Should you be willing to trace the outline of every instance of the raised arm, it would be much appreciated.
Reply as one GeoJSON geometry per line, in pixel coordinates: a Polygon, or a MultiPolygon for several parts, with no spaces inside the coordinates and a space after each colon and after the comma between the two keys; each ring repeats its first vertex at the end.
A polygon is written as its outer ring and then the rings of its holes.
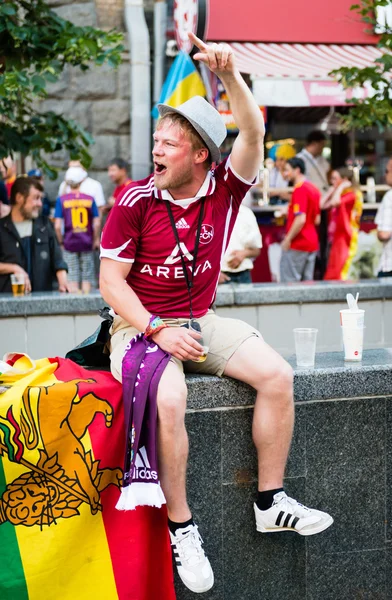
{"type": "Polygon", "coordinates": [[[206,44],[190,32],[188,37],[200,51],[193,56],[194,59],[204,63],[213,72],[219,77],[223,84],[229,97],[231,110],[236,124],[239,129],[239,133],[234,143],[231,155],[231,163],[235,172],[247,181],[253,181],[259,170],[263,154],[263,141],[265,130],[263,116],[250,90],[246,84],[235,64],[234,54],[229,44],[206,44]]]}
{"type": "Polygon", "coordinates": [[[334,194],[336,190],[333,186],[330,186],[328,190],[321,199],[320,202],[320,209],[323,210],[330,208],[332,205],[332,199],[334,194]]]}
{"type": "Polygon", "coordinates": [[[332,207],[336,207],[340,205],[342,201],[342,194],[344,190],[352,186],[351,182],[345,180],[339,184],[336,188],[330,188],[330,189],[321,201],[320,206],[321,209],[331,208],[332,207]]]}

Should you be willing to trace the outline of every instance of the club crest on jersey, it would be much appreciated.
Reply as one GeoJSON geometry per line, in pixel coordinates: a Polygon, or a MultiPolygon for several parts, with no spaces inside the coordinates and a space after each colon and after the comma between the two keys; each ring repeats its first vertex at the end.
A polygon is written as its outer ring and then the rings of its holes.
{"type": "Polygon", "coordinates": [[[202,224],[199,240],[201,244],[208,244],[213,239],[214,233],[214,227],[208,224],[202,224]]]}

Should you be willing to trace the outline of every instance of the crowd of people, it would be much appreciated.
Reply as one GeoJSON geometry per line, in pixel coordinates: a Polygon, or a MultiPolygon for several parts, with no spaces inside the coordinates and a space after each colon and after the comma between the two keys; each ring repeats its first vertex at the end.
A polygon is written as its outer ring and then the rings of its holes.
{"type": "MultiPolygon", "coordinates": [[[[11,292],[10,274],[22,273],[27,291],[51,290],[54,278],[60,291],[90,291],[94,279],[94,252],[100,246],[100,291],[114,312],[109,346],[112,375],[122,382],[124,353],[133,348],[129,341],[143,338],[148,353],[163,352],[167,360],[155,387],[157,407],[157,440],[160,482],[166,501],[169,533],[177,569],[183,584],[195,593],[203,593],[214,585],[214,576],[187,499],[186,482],[188,443],[185,421],[187,390],[184,373],[224,375],[250,385],[255,391],[252,433],[258,460],[258,488],[253,507],[255,529],[261,533],[293,532],[305,536],[320,534],[334,523],[330,514],[307,506],[286,495],[283,479],[294,427],[293,374],[290,365],[264,341],[261,333],[245,322],[218,316],[212,307],[218,281],[249,282],[252,265],[262,246],[255,216],[243,202],[249,191],[256,183],[264,149],[264,125],[262,114],[237,67],[232,49],[226,44],[207,44],[192,34],[188,35],[198,51],[193,57],[217,75],[225,87],[239,132],[229,157],[221,161],[220,148],[228,132],[219,113],[199,95],[176,108],[161,104],[157,106],[161,117],[154,132],[153,173],[142,181],[131,182],[125,161],[116,158],[109,163],[108,174],[116,189],[106,203],[100,183],[92,179],[79,161],[70,161],[52,214],[45,216],[42,174],[36,170],[18,178],[9,160],[3,162],[4,187],[11,209],[0,220],[0,292],[11,292]]],[[[330,208],[331,263],[327,271],[331,277],[343,272],[350,257],[353,232],[358,225],[362,199],[349,171],[339,169],[331,172],[321,153],[326,139],[320,131],[309,135],[305,149],[298,155],[284,158],[277,168],[285,181],[294,184],[288,205],[287,230],[282,243],[282,280],[312,279],[318,244],[317,229],[321,208],[330,208]]],[[[392,190],[386,194],[377,217],[378,235],[386,247],[381,272],[391,275],[392,190]]],[[[386,180],[392,187],[392,158],[387,165],[386,180]]]]}
{"type": "MultiPolygon", "coordinates": [[[[27,172],[27,176],[17,176],[15,162],[9,157],[0,162],[0,292],[11,292],[10,274],[24,273],[25,291],[49,291],[57,288],[62,291],[87,293],[98,284],[99,264],[99,241],[103,226],[112,207],[131,181],[127,162],[120,157],[109,161],[107,174],[114,187],[110,196],[106,201],[101,183],[90,176],[79,161],[71,160],[64,178],[59,187],[56,202],[52,203],[45,192],[43,173],[38,167],[27,172]]],[[[308,134],[304,148],[297,155],[293,146],[287,143],[279,144],[274,151],[274,165],[270,172],[271,204],[280,204],[279,209],[286,214],[286,233],[281,243],[280,278],[281,283],[314,280],[316,260],[320,251],[319,230],[321,210],[327,213],[327,262],[323,280],[344,280],[348,278],[351,264],[356,255],[363,203],[363,198],[352,169],[346,168],[332,169],[322,153],[328,139],[322,131],[316,130],[308,134]]],[[[252,283],[253,264],[262,247],[262,239],[255,215],[251,209],[252,198],[249,192],[242,202],[228,246],[222,260],[218,284],[237,283],[252,283]]],[[[379,270],[379,277],[391,276],[392,267],[392,191],[388,191],[380,205],[376,219],[378,238],[383,246],[379,270]]],[[[392,158],[387,164],[385,174],[386,183],[392,187],[392,158]]]]}
{"type": "Polygon", "coordinates": [[[58,290],[62,292],[75,292],[89,293],[92,288],[97,286],[99,269],[99,249],[102,226],[116,198],[130,182],[127,162],[120,158],[111,159],[108,166],[108,176],[115,187],[112,196],[106,201],[101,183],[90,177],[79,161],[71,160],[59,188],[56,201],[52,203],[45,192],[43,172],[37,168],[31,170],[25,175],[17,175],[16,163],[9,157],[0,162],[1,177],[0,184],[0,293],[12,293],[11,275],[17,275],[23,280],[24,292],[58,290]]]}
{"type": "MultiPolygon", "coordinates": [[[[305,146],[297,155],[292,147],[285,142],[274,151],[275,164],[270,173],[270,183],[272,188],[280,188],[278,196],[272,196],[273,203],[285,205],[279,207],[281,214],[286,213],[286,233],[281,243],[280,280],[282,283],[314,280],[316,259],[320,254],[320,223],[321,212],[325,213],[327,234],[325,253],[327,258],[325,271],[322,275],[323,280],[345,280],[349,278],[350,268],[358,250],[358,239],[363,208],[363,197],[353,169],[343,167],[333,170],[322,154],[327,141],[326,135],[321,130],[314,130],[308,134],[305,146]],[[288,184],[290,191],[286,191],[288,184]]],[[[383,245],[378,271],[379,276],[390,276],[391,270],[392,194],[388,191],[380,204],[376,218],[377,236],[383,245]]],[[[392,158],[386,165],[385,178],[387,185],[392,185],[392,158]]]]}

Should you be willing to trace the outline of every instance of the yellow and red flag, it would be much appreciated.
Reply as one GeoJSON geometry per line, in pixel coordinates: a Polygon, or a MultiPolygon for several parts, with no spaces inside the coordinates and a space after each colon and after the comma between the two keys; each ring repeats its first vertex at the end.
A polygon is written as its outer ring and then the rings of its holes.
{"type": "Polygon", "coordinates": [[[125,448],[124,416],[121,399],[121,386],[108,372],[87,370],[64,358],[47,358],[34,361],[25,355],[13,354],[0,363],[0,599],[6,600],[175,600],[170,547],[168,538],[166,510],[141,507],[134,511],[119,511],[115,509],[122,480],[125,448]]]}
{"type": "Polygon", "coordinates": [[[324,276],[324,280],[347,280],[353,260],[357,253],[360,222],[363,209],[363,197],[361,191],[350,187],[345,189],[341,194],[339,206],[332,209],[330,219],[329,232],[331,232],[332,242],[330,250],[326,272],[324,276]]]}

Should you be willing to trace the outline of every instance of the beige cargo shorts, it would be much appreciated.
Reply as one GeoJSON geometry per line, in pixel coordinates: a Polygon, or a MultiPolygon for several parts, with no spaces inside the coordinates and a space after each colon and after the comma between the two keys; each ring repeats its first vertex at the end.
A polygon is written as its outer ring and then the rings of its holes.
{"type": "MultiPolygon", "coordinates": [[[[262,338],[261,333],[248,324],[240,320],[220,317],[210,310],[202,317],[197,319],[200,325],[204,344],[209,347],[208,357],[202,364],[191,361],[181,361],[175,357],[171,358],[183,373],[200,373],[222,376],[224,372],[227,362],[245,340],[253,336],[262,338]]],[[[114,319],[111,329],[110,352],[111,372],[118,381],[122,381],[122,359],[128,343],[139,331],[118,315],[114,319]]],[[[189,321],[189,319],[181,318],[162,319],[170,326],[178,327],[189,321]]]]}

